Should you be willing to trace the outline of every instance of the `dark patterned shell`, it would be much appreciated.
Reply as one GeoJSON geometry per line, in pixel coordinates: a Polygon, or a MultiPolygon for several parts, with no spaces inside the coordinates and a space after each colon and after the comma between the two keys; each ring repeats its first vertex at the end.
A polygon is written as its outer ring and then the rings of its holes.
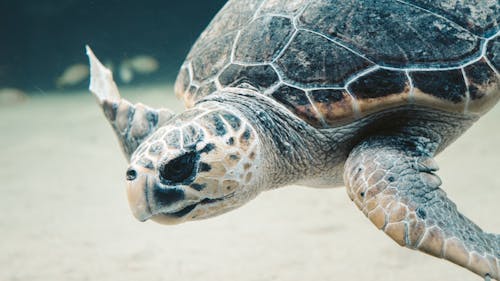
{"type": "Polygon", "coordinates": [[[500,96],[500,2],[496,0],[340,0],[230,0],[218,14],[196,42],[182,67],[176,83],[176,93],[190,106],[200,99],[225,87],[250,87],[282,104],[304,120],[317,127],[331,127],[386,109],[412,104],[467,114],[481,114],[493,106],[500,96]]]}

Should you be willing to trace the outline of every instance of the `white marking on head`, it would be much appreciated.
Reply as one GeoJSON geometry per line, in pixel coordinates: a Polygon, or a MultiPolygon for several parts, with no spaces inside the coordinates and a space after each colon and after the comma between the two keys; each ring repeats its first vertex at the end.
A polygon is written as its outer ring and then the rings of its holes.
{"type": "Polygon", "coordinates": [[[129,201],[135,216],[140,220],[151,219],[161,223],[173,224],[191,220],[211,217],[238,207],[256,196],[260,191],[260,143],[256,132],[249,123],[238,115],[225,109],[208,105],[189,110],[172,119],[167,125],[159,129],[139,146],[132,156],[130,169],[136,174],[128,183],[129,201]]]}

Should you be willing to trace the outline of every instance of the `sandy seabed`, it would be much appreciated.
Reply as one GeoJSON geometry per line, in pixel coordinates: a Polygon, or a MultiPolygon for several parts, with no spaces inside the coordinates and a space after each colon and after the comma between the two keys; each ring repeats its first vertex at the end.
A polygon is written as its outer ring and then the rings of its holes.
{"type": "MultiPolygon", "coordinates": [[[[114,135],[92,96],[87,93],[78,95],[58,93],[30,98],[25,103],[0,107],[0,280],[65,280],[135,280],[195,281],[228,280],[249,281],[274,280],[299,281],[320,280],[406,280],[481,280],[476,275],[451,263],[400,247],[372,225],[348,198],[344,189],[317,189],[292,186],[264,193],[242,208],[216,218],[173,226],[162,226],[152,222],[140,223],[133,218],[128,208],[124,185],[126,163],[114,135]]],[[[500,104],[437,158],[444,189],[457,204],[461,211],[487,231],[500,233],[500,104]]],[[[169,107],[181,112],[182,107],[167,87],[149,87],[124,90],[121,95],[135,102],[169,107]]]]}

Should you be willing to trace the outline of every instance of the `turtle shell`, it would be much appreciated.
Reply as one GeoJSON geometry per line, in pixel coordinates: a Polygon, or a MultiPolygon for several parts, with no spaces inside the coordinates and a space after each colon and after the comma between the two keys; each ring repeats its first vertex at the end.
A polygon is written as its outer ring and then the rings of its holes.
{"type": "Polygon", "coordinates": [[[230,0],[216,16],[194,45],[181,69],[175,86],[176,92],[189,107],[202,98],[226,87],[250,87],[280,103],[311,125],[318,127],[332,127],[379,111],[411,104],[466,114],[481,114],[493,106],[500,96],[500,2],[496,0],[472,0],[466,1],[444,0],[349,0],[343,1],[321,0],[230,0]]]}

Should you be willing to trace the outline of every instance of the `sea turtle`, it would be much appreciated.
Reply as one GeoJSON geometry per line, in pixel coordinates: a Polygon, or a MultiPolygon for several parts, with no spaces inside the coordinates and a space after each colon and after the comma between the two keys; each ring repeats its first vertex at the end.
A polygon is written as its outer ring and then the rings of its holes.
{"type": "Polygon", "coordinates": [[[129,203],[136,218],[142,221],[150,219],[167,225],[211,217],[239,207],[264,191],[291,184],[328,187],[345,185],[350,198],[372,222],[400,245],[446,259],[467,268],[485,278],[500,280],[500,235],[487,233],[459,212],[454,204],[440,187],[441,181],[435,173],[438,167],[433,157],[450,144],[496,103],[500,96],[500,3],[496,0],[345,0],[229,0],[194,45],[180,71],[174,91],[186,104],[187,110],[179,114],[138,104],[132,104],[120,98],[110,72],[102,66],[89,49],[92,77],[90,86],[116,133],[130,164],[126,174],[129,203]]]}

